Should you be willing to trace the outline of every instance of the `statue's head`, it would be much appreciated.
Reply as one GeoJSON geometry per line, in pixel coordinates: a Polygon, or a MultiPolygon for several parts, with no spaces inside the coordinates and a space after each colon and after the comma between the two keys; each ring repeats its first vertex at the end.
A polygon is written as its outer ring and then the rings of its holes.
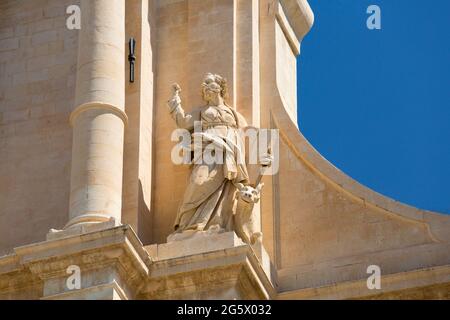
{"type": "Polygon", "coordinates": [[[209,73],[205,75],[204,80],[202,84],[202,97],[205,102],[217,102],[218,98],[226,99],[227,95],[227,80],[219,75],[209,73]]]}

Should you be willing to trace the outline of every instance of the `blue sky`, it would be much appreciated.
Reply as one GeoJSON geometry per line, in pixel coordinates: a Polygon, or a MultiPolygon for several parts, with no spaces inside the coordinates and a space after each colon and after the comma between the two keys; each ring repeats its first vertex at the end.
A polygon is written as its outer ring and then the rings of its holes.
{"type": "Polygon", "coordinates": [[[302,132],[319,152],[339,169],[370,188],[396,200],[421,208],[450,214],[450,0],[308,0],[315,14],[315,25],[303,41],[298,73],[299,125],[302,132]],[[377,4],[381,9],[381,30],[369,30],[366,26],[368,5],[377,4]]]}

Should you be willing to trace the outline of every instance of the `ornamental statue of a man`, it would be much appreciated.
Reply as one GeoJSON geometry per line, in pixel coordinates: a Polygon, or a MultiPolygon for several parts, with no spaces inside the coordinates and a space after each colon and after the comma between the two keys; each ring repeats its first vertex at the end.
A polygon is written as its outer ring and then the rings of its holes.
{"type": "MultiPolygon", "coordinates": [[[[174,241],[184,239],[198,232],[216,232],[235,231],[244,242],[251,244],[261,238],[260,228],[254,225],[256,220],[252,215],[254,203],[259,201],[262,185],[258,180],[257,185],[251,185],[245,159],[245,143],[242,133],[247,127],[247,122],[241,114],[225,102],[227,94],[227,81],[219,75],[207,74],[202,84],[202,97],[205,103],[187,114],[182,107],[180,95],[181,89],[177,84],[173,84],[173,96],[168,102],[169,111],[178,128],[188,130],[194,139],[200,139],[200,149],[193,152],[192,166],[188,184],[174,224],[174,232],[168,237],[168,241],[174,241]],[[214,161],[211,161],[211,154],[220,152],[222,156],[218,157],[213,156],[214,161]]],[[[259,163],[264,166],[269,166],[272,160],[268,153],[259,163]]]]}

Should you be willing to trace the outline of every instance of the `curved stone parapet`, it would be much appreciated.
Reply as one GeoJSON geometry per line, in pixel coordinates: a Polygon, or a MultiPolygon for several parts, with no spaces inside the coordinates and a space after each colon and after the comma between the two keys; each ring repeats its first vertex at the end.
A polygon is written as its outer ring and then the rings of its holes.
{"type": "MultiPolygon", "coordinates": [[[[307,1],[282,0],[278,1],[264,0],[262,4],[261,25],[261,66],[261,127],[279,129],[280,135],[279,174],[264,179],[265,187],[261,205],[264,243],[278,272],[278,284],[280,292],[292,292],[306,288],[331,285],[338,283],[367,279],[367,267],[371,265],[380,266],[383,276],[443,266],[450,264],[450,216],[419,209],[395,201],[361,185],[328,162],[303,136],[297,127],[297,56],[300,52],[300,41],[311,28],[314,18],[307,1]]],[[[357,294],[367,296],[372,293],[364,291],[357,294]]]]}
{"type": "Polygon", "coordinates": [[[371,206],[410,220],[425,223],[429,226],[431,232],[436,241],[450,241],[450,216],[440,213],[420,209],[400,202],[383,195],[361,184],[337,168],[320,154],[309,142],[298,129],[284,109],[278,106],[273,109],[275,121],[283,139],[289,143],[289,147],[299,160],[302,161],[315,172],[338,190],[351,196],[355,201],[362,202],[367,206],[371,206]]]}
{"type": "MultiPolygon", "coordinates": [[[[419,209],[406,205],[382,195],[362,185],[345,174],[331,164],[305,139],[291,119],[280,100],[279,104],[275,103],[271,109],[273,127],[280,130],[280,173],[272,182],[272,207],[277,208],[274,212],[274,243],[278,243],[273,249],[273,258],[277,265],[280,291],[285,292],[304,288],[328,285],[338,282],[359,281],[367,278],[367,267],[371,265],[379,266],[384,274],[395,274],[450,265],[450,216],[419,209]]],[[[374,293],[364,291],[363,295],[369,295],[374,293]]]]}

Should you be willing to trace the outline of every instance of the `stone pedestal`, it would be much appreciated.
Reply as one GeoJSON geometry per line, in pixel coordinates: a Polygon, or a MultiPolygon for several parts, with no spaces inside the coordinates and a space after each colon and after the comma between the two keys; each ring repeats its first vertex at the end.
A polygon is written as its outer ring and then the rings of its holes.
{"type": "Polygon", "coordinates": [[[150,270],[150,280],[140,293],[141,298],[150,299],[272,299],[276,293],[273,284],[275,279],[271,274],[271,266],[264,248],[260,247],[255,249],[241,241],[234,232],[215,234],[209,234],[205,232],[196,235],[189,239],[158,245],[146,246],[147,251],[154,262],[150,270]]]}

